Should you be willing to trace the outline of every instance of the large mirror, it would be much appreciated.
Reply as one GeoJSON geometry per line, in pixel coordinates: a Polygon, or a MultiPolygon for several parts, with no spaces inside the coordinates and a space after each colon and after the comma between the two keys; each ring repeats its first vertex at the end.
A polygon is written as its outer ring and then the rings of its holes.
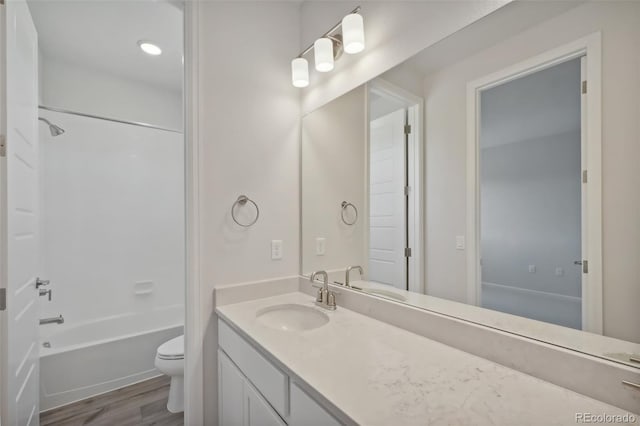
{"type": "Polygon", "coordinates": [[[367,293],[443,313],[638,367],[640,360],[640,178],[637,172],[640,155],[640,57],[636,54],[640,39],[640,2],[514,2],[430,47],[380,76],[302,117],[302,275],[325,269],[333,282],[367,293]]]}

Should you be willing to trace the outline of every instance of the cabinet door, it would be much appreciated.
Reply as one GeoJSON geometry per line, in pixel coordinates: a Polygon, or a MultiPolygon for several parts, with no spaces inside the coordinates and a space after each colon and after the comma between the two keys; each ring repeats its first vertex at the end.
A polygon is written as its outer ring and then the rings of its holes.
{"type": "Polygon", "coordinates": [[[255,389],[248,381],[245,381],[245,402],[246,426],[286,426],[286,424],[275,411],[267,402],[255,389]]]}
{"type": "Polygon", "coordinates": [[[342,425],[335,418],[320,405],[295,384],[297,383],[291,382],[291,401],[289,424],[292,426],[337,426],[342,425]]]}
{"type": "Polygon", "coordinates": [[[245,378],[232,362],[220,349],[218,352],[218,375],[219,425],[230,426],[244,426],[244,399],[244,388],[245,378]]]}

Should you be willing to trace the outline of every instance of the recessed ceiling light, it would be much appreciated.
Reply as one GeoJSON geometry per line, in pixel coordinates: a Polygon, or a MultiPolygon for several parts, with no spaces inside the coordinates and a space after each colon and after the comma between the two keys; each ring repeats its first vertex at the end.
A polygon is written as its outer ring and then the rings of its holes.
{"type": "Polygon", "coordinates": [[[162,50],[156,45],[150,42],[146,41],[138,41],[138,44],[142,51],[150,55],[156,56],[161,54],[162,50]]]}

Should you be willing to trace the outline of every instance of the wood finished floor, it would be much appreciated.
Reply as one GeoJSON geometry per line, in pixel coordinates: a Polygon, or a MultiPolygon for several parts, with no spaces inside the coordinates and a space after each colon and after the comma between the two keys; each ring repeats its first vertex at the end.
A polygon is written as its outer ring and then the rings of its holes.
{"type": "Polygon", "coordinates": [[[140,425],[149,426],[153,425],[162,426],[180,426],[184,424],[183,413],[170,413],[166,408],[168,396],[170,378],[162,376],[104,394],[77,402],[42,413],[40,417],[40,426],[77,426],[81,425],[102,426],[136,426],[140,425]]]}

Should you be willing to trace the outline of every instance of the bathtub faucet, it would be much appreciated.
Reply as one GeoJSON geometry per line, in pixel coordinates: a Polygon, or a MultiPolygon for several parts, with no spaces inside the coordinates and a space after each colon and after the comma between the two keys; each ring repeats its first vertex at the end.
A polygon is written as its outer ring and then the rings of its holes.
{"type": "Polygon", "coordinates": [[[53,323],[62,324],[64,323],[64,319],[62,315],[58,315],[60,316],[56,317],[40,319],[39,323],[42,325],[43,324],[51,324],[53,323]]]}

